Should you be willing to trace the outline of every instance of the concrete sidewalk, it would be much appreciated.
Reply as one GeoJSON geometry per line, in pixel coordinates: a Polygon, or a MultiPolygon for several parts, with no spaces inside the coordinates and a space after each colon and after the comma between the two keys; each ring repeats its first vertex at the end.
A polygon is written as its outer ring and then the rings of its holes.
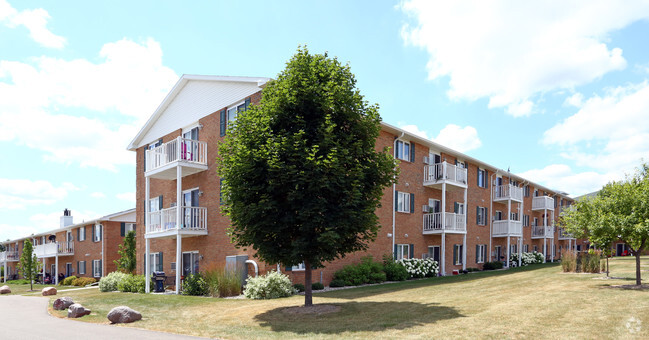
{"type": "Polygon", "coordinates": [[[136,339],[141,340],[192,339],[201,339],[201,338],[130,328],[104,324],[98,324],[62,319],[49,315],[47,308],[50,298],[42,297],[32,297],[12,295],[8,296],[0,296],[0,339],[58,339],[67,340],[79,338],[104,339],[136,339]]]}

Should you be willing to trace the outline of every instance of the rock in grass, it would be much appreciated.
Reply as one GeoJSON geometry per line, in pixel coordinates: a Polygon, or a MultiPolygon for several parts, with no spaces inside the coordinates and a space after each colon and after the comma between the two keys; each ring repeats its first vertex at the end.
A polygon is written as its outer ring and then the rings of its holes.
{"type": "Polygon", "coordinates": [[[77,303],[74,303],[68,307],[68,318],[78,318],[83,316],[91,314],[91,310],[87,309],[81,305],[77,303]]]}
{"type": "Polygon", "coordinates": [[[42,289],[42,294],[43,296],[56,295],[57,293],[57,291],[55,287],[47,287],[42,289]]]}
{"type": "Polygon", "coordinates": [[[70,307],[75,302],[69,297],[63,297],[55,300],[53,304],[53,309],[56,310],[64,310],[70,307]]]}
{"type": "Polygon", "coordinates": [[[9,294],[11,293],[11,289],[6,285],[1,287],[0,288],[0,294],[9,294]]]}
{"type": "Polygon", "coordinates": [[[142,318],[142,314],[126,306],[119,306],[114,308],[108,313],[107,318],[113,323],[129,323],[143,319],[142,318]]]}

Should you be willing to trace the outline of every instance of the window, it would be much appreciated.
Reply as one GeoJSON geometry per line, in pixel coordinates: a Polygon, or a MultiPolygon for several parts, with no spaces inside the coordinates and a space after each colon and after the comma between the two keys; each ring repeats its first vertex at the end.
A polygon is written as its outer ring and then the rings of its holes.
{"type": "Polygon", "coordinates": [[[162,252],[157,252],[159,253],[150,253],[149,256],[150,259],[149,264],[151,273],[155,272],[156,271],[163,271],[163,265],[162,258],[163,260],[162,252]]]}
{"type": "Polygon", "coordinates": [[[519,221],[519,213],[517,212],[515,212],[510,214],[510,220],[517,221],[519,221]]]}
{"type": "Polygon", "coordinates": [[[436,199],[429,199],[428,202],[429,213],[437,213],[441,212],[441,201],[436,199]]]}
{"type": "Polygon", "coordinates": [[[398,160],[399,159],[407,161],[411,161],[411,145],[410,143],[405,141],[398,140],[396,141],[396,145],[395,152],[396,152],[395,156],[398,160]]]}
{"type": "Polygon", "coordinates": [[[68,277],[72,275],[74,271],[72,265],[72,263],[66,263],[65,270],[66,277],[68,277]]]}
{"type": "Polygon", "coordinates": [[[199,253],[196,251],[192,252],[186,252],[182,254],[182,275],[187,276],[190,274],[195,274],[199,272],[199,253]]]}
{"type": "Polygon", "coordinates": [[[510,247],[510,254],[517,253],[517,244],[511,244],[510,247]]]}
{"type": "Polygon", "coordinates": [[[534,197],[538,197],[539,196],[539,192],[538,189],[535,189],[534,192],[534,197]]]}
{"type": "Polygon", "coordinates": [[[136,230],[135,225],[135,223],[126,223],[125,226],[125,233],[127,233],[131,231],[135,231],[136,230]]]}
{"type": "Polygon", "coordinates": [[[533,226],[537,226],[539,225],[538,222],[538,218],[535,217],[533,221],[533,226]]]}
{"type": "Polygon", "coordinates": [[[484,244],[477,244],[476,247],[476,263],[483,263],[485,262],[486,254],[486,245],[484,244]]]}
{"type": "Polygon", "coordinates": [[[301,271],[305,270],[305,266],[303,261],[302,263],[301,263],[297,265],[292,266],[292,270],[295,271],[301,271]]]}
{"type": "Polygon", "coordinates": [[[500,211],[496,211],[495,216],[494,216],[496,221],[498,221],[502,220],[502,212],[500,211]]]}
{"type": "Polygon", "coordinates": [[[529,197],[530,195],[530,189],[529,185],[525,185],[523,189],[524,195],[525,197],[529,197]]]}
{"type": "Polygon", "coordinates": [[[536,252],[538,251],[538,246],[536,245],[535,244],[533,248],[535,253],[536,252]]]}
{"type": "Polygon", "coordinates": [[[456,160],[456,166],[459,168],[466,169],[466,163],[461,161],[456,160]]]}
{"type": "Polygon", "coordinates": [[[500,261],[505,258],[502,255],[502,250],[501,246],[495,246],[495,255],[496,261],[500,261]]]}
{"type": "Polygon", "coordinates": [[[246,110],[246,105],[245,103],[241,103],[239,104],[234,106],[228,109],[227,113],[228,115],[228,123],[233,122],[236,118],[237,114],[246,110]]]}
{"type": "Polygon", "coordinates": [[[463,254],[463,245],[459,244],[455,244],[453,250],[453,261],[454,265],[460,265],[464,262],[462,262],[463,254]]]}
{"type": "Polygon", "coordinates": [[[102,230],[103,226],[100,224],[95,224],[97,225],[93,225],[93,242],[98,242],[102,240],[102,230]]]}
{"type": "Polygon", "coordinates": [[[397,211],[400,212],[410,213],[411,212],[411,204],[415,202],[411,202],[411,196],[414,196],[414,194],[411,195],[411,194],[403,192],[397,192],[397,211]]]}
{"type": "Polygon", "coordinates": [[[581,250],[581,245],[577,245],[576,248],[576,249],[579,253],[581,250]]]}
{"type": "Polygon", "coordinates": [[[481,225],[483,226],[487,224],[487,210],[489,210],[485,207],[479,207],[478,205],[477,210],[477,222],[476,220],[477,225],[481,225]]]}
{"type": "Polygon", "coordinates": [[[100,260],[93,260],[93,277],[97,278],[102,276],[102,261],[100,260]]]}
{"type": "Polygon", "coordinates": [[[454,213],[461,215],[463,215],[465,214],[464,203],[456,202],[455,201],[454,208],[454,213]]]}
{"type": "Polygon", "coordinates": [[[396,246],[395,244],[396,250],[395,254],[396,256],[396,260],[406,259],[410,258],[410,246],[407,244],[397,244],[396,246]]]}
{"type": "Polygon", "coordinates": [[[523,252],[529,252],[529,246],[530,245],[527,244],[523,245],[523,252]]]}
{"type": "Polygon", "coordinates": [[[528,215],[523,215],[523,226],[529,226],[529,220],[530,216],[528,215]]]}
{"type": "Polygon", "coordinates": [[[485,188],[487,187],[487,171],[479,168],[478,170],[477,179],[478,183],[476,184],[480,187],[485,188]]]}
{"type": "Polygon", "coordinates": [[[86,273],[86,261],[77,261],[77,273],[81,275],[85,275],[86,273]]]}
{"type": "Polygon", "coordinates": [[[77,240],[80,241],[85,241],[86,237],[86,230],[85,226],[81,227],[77,230],[77,240]]]}
{"type": "Polygon", "coordinates": [[[517,187],[518,185],[518,181],[514,180],[510,180],[510,184],[513,186],[517,187]]]}
{"type": "Polygon", "coordinates": [[[429,246],[428,248],[428,252],[427,257],[432,259],[435,261],[440,262],[440,246],[429,246]]]}

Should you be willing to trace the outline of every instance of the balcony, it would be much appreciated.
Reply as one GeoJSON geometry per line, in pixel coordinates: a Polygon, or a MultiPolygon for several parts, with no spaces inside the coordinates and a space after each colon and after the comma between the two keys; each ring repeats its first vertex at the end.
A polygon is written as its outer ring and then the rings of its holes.
{"type": "Polygon", "coordinates": [[[189,236],[196,236],[207,235],[207,208],[203,207],[182,207],[181,218],[180,224],[177,221],[177,207],[172,207],[153,212],[149,212],[148,224],[146,230],[145,238],[173,238],[178,235],[189,236]]]}
{"type": "Polygon", "coordinates": [[[176,168],[180,166],[183,177],[207,170],[207,143],[180,137],[150,150],[146,150],[146,167],[145,176],[155,178],[170,180],[176,179],[177,175],[176,168]]]}
{"type": "Polygon", "coordinates": [[[576,238],[562,228],[558,228],[559,235],[558,239],[561,240],[575,240],[576,238]]]}
{"type": "Polygon", "coordinates": [[[522,202],[523,200],[523,189],[510,184],[506,185],[496,186],[492,188],[493,198],[493,202],[500,202],[504,201],[505,202],[509,201],[522,202]]]}
{"type": "Polygon", "coordinates": [[[446,162],[444,162],[431,165],[426,165],[424,168],[424,181],[423,185],[428,187],[441,188],[443,184],[451,185],[451,188],[467,188],[467,169],[450,164],[446,162]]]}
{"type": "Polygon", "coordinates": [[[67,242],[53,242],[35,246],[34,248],[34,252],[38,258],[43,258],[59,256],[65,256],[74,255],[74,241],[69,241],[67,242]]]}
{"type": "Polygon", "coordinates": [[[533,239],[554,238],[554,227],[552,226],[532,226],[531,233],[531,238],[533,239]]]}
{"type": "Polygon", "coordinates": [[[532,203],[532,210],[554,210],[554,199],[548,196],[540,196],[538,197],[534,197],[532,203]]]}
{"type": "Polygon", "coordinates": [[[0,262],[6,262],[4,261],[11,262],[15,262],[19,260],[19,255],[17,251],[10,251],[12,250],[8,251],[0,252],[0,262]]]}
{"type": "Polygon", "coordinates": [[[522,237],[522,222],[517,220],[497,220],[493,222],[493,234],[492,232],[493,237],[509,237],[507,236],[516,237],[522,237]]]}
{"type": "Polygon", "coordinates": [[[466,216],[464,215],[452,213],[445,213],[443,218],[442,213],[431,213],[423,215],[423,234],[440,234],[445,233],[466,234],[466,216]],[[445,223],[442,223],[444,218],[445,223]]]}

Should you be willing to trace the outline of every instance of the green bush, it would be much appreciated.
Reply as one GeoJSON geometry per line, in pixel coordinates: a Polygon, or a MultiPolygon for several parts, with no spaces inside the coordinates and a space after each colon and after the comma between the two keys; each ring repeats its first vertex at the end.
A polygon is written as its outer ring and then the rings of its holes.
{"type": "Polygon", "coordinates": [[[81,277],[73,280],[72,280],[71,284],[74,286],[78,286],[83,287],[90,284],[97,282],[98,281],[94,278],[85,277],[81,277]]]}
{"type": "Polygon", "coordinates": [[[361,263],[348,265],[345,266],[340,270],[334,273],[334,279],[344,281],[346,286],[355,286],[370,283],[377,283],[385,281],[384,266],[379,262],[375,262],[371,256],[366,256],[361,259],[361,263]]]}
{"type": "Polygon", "coordinates": [[[122,272],[116,271],[108,274],[100,279],[99,284],[99,290],[102,292],[110,292],[118,290],[118,284],[128,275],[122,272]]]}
{"type": "Polygon", "coordinates": [[[329,287],[344,287],[345,285],[345,281],[337,279],[335,279],[331,281],[329,287]]]}
{"type": "Polygon", "coordinates": [[[19,279],[15,280],[11,280],[7,281],[7,284],[14,284],[19,285],[26,284],[30,284],[30,281],[26,279],[19,279]]]}
{"type": "Polygon", "coordinates": [[[324,289],[324,285],[320,282],[314,282],[316,283],[312,283],[312,290],[322,290],[324,289]]]}
{"type": "Polygon", "coordinates": [[[466,267],[466,272],[473,272],[480,271],[480,269],[472,267],[468,267],[467,269],[466,267]]]}
{"type": "Polygon", "coordinates": [[[72,285],[72,281],[78,278],[75,276],[70,276],[68,277],[67,277],[61,281],[60,280],[59,285],[72,285]]]}
{"type": "Polygon", "coordinates": [[[236,271],[213,267],[213,268],[206,270],[202,273],[207,286],[207,294],[214,297],[224,297],[241,295],[242,290],[240,274],[236,271]]]}
{"type": "Polygon", "coordinates": [[[383,256],[383,271],[385,272],[387,281],[403,281],[409,278],[410,275],[405,267],[396,262],[391,254],[387,254],[383,256]]]}
{"type": "Polygon", "coordinates": [[[191,274],[185,277],[182,283],[182,295],[202,296],[208,294],[208,287],[206,282],[200,273],[191,274]]]}
{"type": "Polygon", "coordinates": [[[144,293],[145,291],[145,279],[143,275],[126,274],[126,276],[118,283],[117,287],[119,291],[123,292],[144,293]]]}
{"type": "Polygon", "coordinates": [[[297,283],[292,286],[299,292],[303,292],[305,291],[305,287],[304,285],[300,283],[297,283]]]}
{"type": "Polygon", "coordinates": [[[272,272],[254,278],[249,276],[246,281],[247,283],[244,293],[245,297],[251,299],[269,299],[287,297],[297,293],[288,276],[284,274],[273,271],[272,272]]]}
{"type": "Polygon", "coordinates": [[[503,262],[499,261],[494,261],[492,262],[485,262],[483,265],[483,270],[489,270],[502,269],[503,267],[503,262]]]}

